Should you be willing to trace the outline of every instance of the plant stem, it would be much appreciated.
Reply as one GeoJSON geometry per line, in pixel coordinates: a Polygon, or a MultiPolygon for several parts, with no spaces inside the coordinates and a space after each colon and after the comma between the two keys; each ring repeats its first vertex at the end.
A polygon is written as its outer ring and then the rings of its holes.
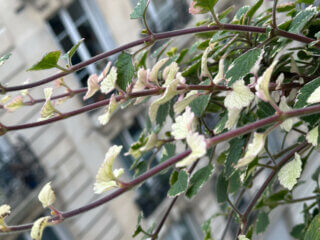
{"type": "MultiPolygon", "coordinates": [[[[20,90],[27,89],[39,86],[50,82],[55,80],[55,79],[63,77],[69,74],[77,71],[91,64],[106,58],[112,55],[117,53],[134,47],[148,42],[160,40],[184,35],[197,33],[214,31],[221,30],[227,30],[232,31],[245,32],[266,33],[267,27],[260,27],[244,25],[226,24],[221,24],[218,26],[203,26],[184,29],[167,32],[159,33],[155,33],[146,37],[140,39],[121,46],[110,51],[105,52],[97,55],[88,60],[82,62],[78,64],[74,65],[69,68],[67,72],[62,71],[57,74],[51,76],[36,82],[27,84],[9,87],[1,86],[0,91],[3,94],[9,92],[20,90]]],[[[277,36],[279,36],[305,43],[310,43],[314,41],[314,39],[306,37],[305,36],[287,32],[279,29],[277,29],[274,34],[277,36]]],[[[319,47],[318,44],[314,46],[319,47]]]]}
{"type": "Polygon", "coordinates": [[[274,2],[272,12],[272,27],[275,29],[277,29],[277,23],[276,18],[277,6],[278,0],[274,0],[274,2]]]}

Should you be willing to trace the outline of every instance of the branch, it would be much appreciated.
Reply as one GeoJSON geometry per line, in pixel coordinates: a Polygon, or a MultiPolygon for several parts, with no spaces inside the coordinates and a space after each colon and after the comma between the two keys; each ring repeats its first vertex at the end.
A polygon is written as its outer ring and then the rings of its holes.
{"type": "MultiPolygon", "coordinates": [[[[50,82],[74,72],[75,72],[91,64],[106,58],[117,53],[134,47],[140,45],[150,42],[169,38],[176,37],[184,35],[197,33],[214,31],[221,30],[227,30],[241,32],[245,32],[266,33],[267,27],[260,27],[244,25],[225,24],[221,24],[218,26],[204,26],[196,27],[173,31],[154,34],[148,36],[138,40],[123,45],[110,51],[103,53],[97,55],[86,61],[84,61],[69,68],[68,71],[60,72],[56,74],[36,82],[28,84],[10,87],[0,86],[0,93],[4,94],[4,93],[36,87],[50,82]]],[[[305,43],[311,43],[316,39],[309,38],[302,35],[291,33],[278,29],[273,33],[277,36],[284,37],[293,40],[305,43]]]]}

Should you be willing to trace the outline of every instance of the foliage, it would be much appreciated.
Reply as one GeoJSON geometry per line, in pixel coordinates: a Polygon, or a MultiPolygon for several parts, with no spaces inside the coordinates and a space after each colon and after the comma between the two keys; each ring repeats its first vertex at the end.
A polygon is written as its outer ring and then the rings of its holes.
{"type": "MultiPolygon", "coordinates": [[[[55,77],[14,87],[0,86],[1,92],[7,94],[0,101],[1,106],[9,112],[43,102],[38,122],[13,126],[0,123],[0,134],[17,130],[44,125],[104,106],[106,112],[98,118],[100,125],[108,125],[117,110],[128,108],[132,105],[142,104],[149,106],[146,127],[137,142],[133,143],[126,154],[136,159],[130,168],[137,174],[133,180],[126,182],[122,179],[124,169],[113,169],[114,162],[121,153],[122,146],[111,146],[107,151],[105,158],[97,172],[96,180],[93,191],[98,195],[115,188],[112,193],[76,211],[62,212],[53,207],[56,197],[50,183],[46,184],[38,195],[43,207],[51,209],[51,216],[42,217],[29,226],[8,226],[4,219],[12,212],[9,205],[0,205],[0,232],[8,232],[30,229],[32,238],[40,240],[45,226],[58,224],[68,218],[102,205],[139,185],[147,179],[170,169],[168,197],[173,198],[170,206],[158,226],[154,225],[147,230],[142,229],[143,216],[139,215],[137,227],[132,237],[142,234],[147,238],[156,239],[177,198],[185,197],[193,201],[206,183],[215,181],[216,199],[221,211],[217,215],[228,216],[225,233],[232,221],[239,225],[239,232],[229,232],[240,239],[256,239],[267,230],[268,225],[275,220],[268,214],[280,205],[304,202],[304,221],[292,229],[291,236],[297,239],[319,239],[319,179],[320,167],[316,166],[310,181],[316,183],[311,196],[292,197],[292,192],[298,185],[306,184],[299,179],[308,164],[314,164],[311,153],[319,150],[320,92],[320,48],[319,39],[320,33],[319,9],[310,1],[296,1],[278,5],[276,0],[272,8],[263,10],[264,1],[258,0],[251,6],[243,6],[231,16],[232,7],[220,13],[215,12],[216,0],[193,0],[188,11],[192,14],[205,14],[209,17],[197,23],[197,27],[173,32],[151,33],[146,21],[146,14],[149,1],[139,0],[131,15],[130,19],[142,19],[147,31],[142,32],[147,35],[140,40],[118,48],[118,55],[114,65],[110,61],[100,75],[92,74],[88,79],[88,88],[72,91],[61,78],[57,83],[66,89],[66,94],[54,95],[54,87],[44,88],[45,99],[34,99],[26,89],[41,86],[55,77]],[[99,91],[108,98],[79,109],[63,112],[58,110],[58,100],[72,97],[76,94],[85,93],[84,100],[91,98],[99,91]],[[151,53],[150,48],[156,41],[194,33],[193,39],[195,43],[189,48],[180,49],[170,40],[151,53]],[[269,151],[272,131],[276,131],[283,144],[275,151],[269,151]],[[238,209],[244,193],[249,193],[250,201],[242,212],[238,209]],[[267,176],[262,184],[255,178],[263,171],[267,176]],[[292,131],[296,133],[291,145],[285,140],[292,131]],[[218,153],[217,145],[229,142],[225,150],[218,153]],[[129,52],[130,47],[144,45],[138,52],[129,52]],[[13,100],[7,93],[22,90],[13,100]],[[158,164],[154,164],[153,159],[161,151],[161,158],[158,164]],[[146,154],[152,155],[148,161],[143,158],[146,154]],[[214,117],[218,118],[218,122],[214,122],[214,117]]],[[[62,77],[79,69],[71,64],[71,59],[84,39],[82,39],[60,59],[61,51],[50,51],[28,70],[36,71],[56,68],[62,71],[57,76],[62,77]],[[63,59],[67,60],[66,67],[57,63],[63,59]]],[[[216,238],[210,227],[214,222],[212,217],[203,224],[204,239],[216,238]]],[[[0,67],[10,57],[9,53],[0,58],[0,67]]]]}

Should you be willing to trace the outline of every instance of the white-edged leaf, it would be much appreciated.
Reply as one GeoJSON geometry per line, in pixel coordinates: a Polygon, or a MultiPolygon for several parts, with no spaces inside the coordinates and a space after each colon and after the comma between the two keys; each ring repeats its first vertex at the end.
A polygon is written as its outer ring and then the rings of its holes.
{"type": "Polygon", "coordinates": [[[197,91],[195,90],[191,90],[182,100],[178,100],[173,106],[175,114],[179,114],[184,111],[189,104],[198,97],[197,91]]]}
{"type": "Polygon", "coordinates": [[[17,96],[14,98],[4,106],[4,108],[11,112],[12,112],[22,107],[23,105],[24,107],[23,99],[22,101],[22,96],[17,96]]]}
{"type": "Polygon", "coordinates": [[[115,87],[117,78],[117,69],[114,67],[112,67],[108,75],[102,80],[101,84],[100,89],[102,93],[107,94],[111,92],[115,87]]]}
{"type": "Polygon", "coordinates": [[[228,110],[227,120],[225,124],[224,128],[227,128],[229,130],[233,128],[234,128],[238,121],[240,117],[241,109],[235,108],[233,108],[228,110]]]}
{"type": "Polygon", "coordinates": [[[172,124],[172,132],[171,132],[175,139],[177,140],[186,138],[189,132],[193,132],[196,130],[197,126],[197,121],[193,112],[192,112],[190,107],[187,107],[185,112],[180,116],[176,117],[175,121],[176,122],[172,124]]]}
{"type": "Polygon", "coordinates": [[[150,81],[151,81],[157,84],[158,85],[159,85],[158,82],[158,73],[159,71],[169,59],[170,58],[164,58],[160,60],[153,66],[153,67],[150,74],[150,81]]]}
{"type": "Polygon", "coordinates": [[[307,141],[314,146],[317,146],[318,144],[319,128],[318,130],[319,126],[317,126],[307,133],[306,138],[307,141]]]}
{"type": "Polygon", "coordinates": [[[41,240],[43,233],[44,230],[46,226],[50,225],[49,222],[50,217],[48,216],[44,217],[42,217],[36,220],[33,225],[31,231],[30,235],[33,240],[41,240]]]}
{"type": "Polygon", "coordinates": [[[235,167],[236,168],[240,168],[246,166],[254,160],[256,156],[257,156],[261,153],[264,148],[265,141],[266,135],[263,133],[259,133],[255,132],[253,138],[252,142],[248,145],[248,148],[244,156],[240,159],[239,160],[235,167]]]}
{"type": "Polygon", "coordinates": [[[309,104],[319,103],[320,101],[320,87],[317,87],[308,98],[307,101],[308,105],[309,104]]]}
{"type": "Polygon", "coordinates": [[[206,147],[206,143],[205,139],[203,135],[200,135],[196,132],[189,132],[188,136],[187,137],[187,143],[191,150],[191,153],[186,157],[183,160],[179,161],[176,165],[176,167],[182,167],[187,166],[191,164],[199,158],[203,157],[206,153],[207,152],[206,147]]]}
{"type": "Polygon", "coordinates": [[[297,153],[295,153],[295,159],[290,162],[284,165],[280,170],[278,174],[278,178],[281,185],[286,188],[290,190],[292,190],[292,189],[297,182],[297,179],[300,177],[302,169],[302,163],[300,155],[297,153]]]}
{"type": "Polygon", "coordinates": [[[178,177],[175,182],[170,188],[168,192],[168,196],[170,197],[174,197],[178,196],[187,190],[189,179],[189,175],[187,171],[183,169],[179,171],[178,177]]]}
{"type": "Polygon", "coordinates": [[[107,107],[106,113],[103,114],[98,117],[98,120],[101,125],[106,125],[109,121],[111,117],[113,112],[116,110],[120,103],[117,102],[115,97],[114,94],[113,94],[110,99],[109,105],[107,107]]]}
{"type": "Polygon", "coordinates": [[[38,198],[39,200],[42,204],[43,208],[45,208],[51,206],[55,202],[56,198],[55,194],[51,187],[51,182],[48,182],[41,190],[39,194],[38,193],[38,198]]]}
{"type": "Polygon", "coordinates": [[[226,96],[224,102],[225,107],[230,110],[231,109],[238,108],[236,109],[241,109],[248,106],[254,98],[255,95],[253,94],[248,86],[246,86],[243,80],[239,80],[232,85],[232,91],[229,91],[226,96]]]}
{"type": "Polygon", "coordinates": [[[83,100],[85,100],[93,96],[100,88],[100,86],[98,80],[98,76],[95,74],[91,74],[93,75],[90,75],[87,81],[87,86],[88,88],[86,93],[84,97],[83,96],[83,100]]]}
{"type": "MultiPolygon", "coordinates": [[[[294,123],[294,119],[292,118],[290,118],[286,120],[280,125],[281,129],[285,130],[286,132],[290,132],[292,128],[294,123]]],[[[284,112],[287,112],[292,110],[292,108],[288,106],[287,101],[285,96],[282,96],[281,99],[279,106],[280,110],[284,112]]]]}
{"type": "Polygon", "coordinates": [[[132,19],[135,19],[142,18],[145,10],[146,9],[148,0],[139,0],[133,11],[130,15],[131,20],[132,19]]]}

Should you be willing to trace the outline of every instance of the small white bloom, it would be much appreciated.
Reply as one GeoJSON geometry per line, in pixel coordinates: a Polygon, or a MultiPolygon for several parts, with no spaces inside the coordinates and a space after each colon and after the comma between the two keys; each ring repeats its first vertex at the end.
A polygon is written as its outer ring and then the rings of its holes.
{"type": "Polygon", "coordinates": [[[235,167],[236,168],[240,168],[246,166],[254,160],[256,156],[258,156],[264,148],[265,141],[266,135],[263,133],[256,133],[255,131],[252,142],[248,145],[248,148],[245,154],[245,156],[240,159],[239,160],[235,167]]]}
{"type": "Polygon", "coordinates": [[[176,122],[172,124],[172,134],[176,140],[186,138],[189,132],[194,132],[196,129],[197,125],[197,121],[193,112],[192,112],[190,107],[187,107],[185,112],[180,116],[176,117],[175,121],[176,122]]]}
{"type": "Polygon", "coordinates": [[[203,135],[200,135],[196,132],[190,132],[187,137],[187,143],[189,147],[190,147],[192,152],[185,158],[177,163],[176,166],[177,167],[182,167],[187,166],[191,164],[199,158],[203,157],[206,153],[207,152],[206,147],[206,143],[205,139],[203,135]]]}
{"type": "Polygon", "coordinates": [[[102,93],[107,94],[111,92],[115,87],[116,82],[117,78],[117,69],[114,67],[112,67],[108,75],[102,80],[101,84],[100,89],[102,93]]]}
{"type": "Polygon", "coordinates": [[[228,92],[224,102],[225,107],[229,109],[235,109],[233,108],[241,109],[248,106],[254,98],[254,94],[251,91],[249,87],[245,85],[244,80],[240,80],[235,82],[232,86],[232,91],[228,92]]]}
{"type": "Polygon", "coordinates": [[[278,174],[278,178],[281,185],[290,190],[292,190],[292,189],[297,182],[297,179],[300,177],[302,169],[302,163],[300,155],[297,153],[295,153],[295,159],[290,162],[284,165],[280,170],[278,174]]]}
{"type": "Polygon", "coordinates": [[[48,182],[41,190],[39,194],[38,193],[38,198],[41,203],[42,203],[44,209],[45,208],[50,206],[55,202],[56,198],[55,194],[51,187],[51,182],[48,182]]]}

